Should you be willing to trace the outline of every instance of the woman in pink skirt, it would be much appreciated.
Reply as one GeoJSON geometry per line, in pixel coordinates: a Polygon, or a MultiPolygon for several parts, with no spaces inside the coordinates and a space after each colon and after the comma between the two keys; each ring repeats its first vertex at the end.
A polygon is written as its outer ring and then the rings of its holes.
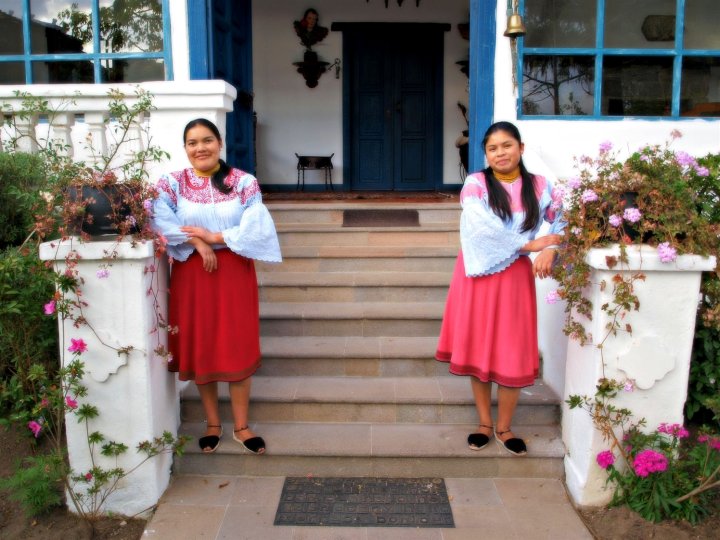
{"type": "Polygon", "coordinates": [[[199,118],[188,123],[183,134],[184,147],[191,167],[163,176],[158,183],[158,195],[153,208],[154,229],[167,240],[167,252],[173,261],[170,280],[169,325],[178,330],[169,336],[169,349],[172,356],[168,366],[182,381],[192,380],[196,383],[207,419],[205,434],[199,440],[200,450],[209,454],[218,448],[223,433],[218,402],[218,382],[228,382],[233,419],[233,439],[251,453],[265,453],[265,441],[250,430],[248,418],[251,377],[260,365],[259,314],[257,283],[253,260],[281,262],[281,253],[273,220],[263,202],[257,181],[252,175],[228,165],[220,159],[222,140],[218,127],[207,119],[199,118]]]}
{"type": "Polygon", "coordinates": [[[494,435],[497,442],[512,454],[521,455],[528,452],[524,441],[512,432],[511,425],[521,388],[532,385],[539,372],[535,278],[549,277],[556,254],[555,247],[561,240],[564,224],[560,216],[562,194],[543,177],[529,173],[522,162],[524,147],[517,127],[509,122],[498,122],[489,127],[482,142],[489,167],[468,177],[461,192],[462,213],[460,227],[461,247],[450,286],[436,357],[438,361],[449,362],[450,373],[469,376],[480,421],[478,432],[468,435],[469,448],[478,450],[486,446],[494,435]],[[497,383],[498,414],[495,425],[491,415],[491,384],[497,383]],[[548,235],[535,238],[544,219],[552,224],[548,235]],[[539,252],[533,263],[528,255],[532,252],[539,252]]]}

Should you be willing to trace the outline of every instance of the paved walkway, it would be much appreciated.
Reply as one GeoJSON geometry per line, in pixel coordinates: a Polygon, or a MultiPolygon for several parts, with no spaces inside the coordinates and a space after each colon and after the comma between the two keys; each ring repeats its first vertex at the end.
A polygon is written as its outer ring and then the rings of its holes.
{"type": "Polygon", "coordinates": [[[284,477],[186,476],[175,476],[146,528],[143,538],[180,540],[213,539],[313,540],[317,539],[348,540],[521,540],[552,539],[589,540],[593,538],[576,513],[567,496],[562,482],[556,479],[490,478],[444,478],[455,523],[455,529],[388,528],[277,526],[273,523],[284,481],[284,477]]]}

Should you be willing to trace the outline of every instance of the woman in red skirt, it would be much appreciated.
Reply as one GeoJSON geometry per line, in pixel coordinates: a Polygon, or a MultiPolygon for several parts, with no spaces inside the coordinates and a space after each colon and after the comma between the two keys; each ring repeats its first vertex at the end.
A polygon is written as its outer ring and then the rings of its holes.
{"type": "Polygon", "coordinates": [[[203,452],[215,452],[223,432],[218,405],[218,381],[228,382],[234,422],[232,438],[252,453],[265,453],[265,441],[249,429],[248,416],[251,376],[260,366],[258,291],[253,259],[271,262],[281,262],[279,243],[272,218],[263,203],[257,180],[251,175],[230,166],[220,159],[222,141],[218,128],[211,122],[202,118],[191,121],[184,129],[184,147],[192,167],[163,176],[157,184],[159,194],[153,206],[154,228],[167,240],[167,251],[172,261],[170,282],[169,325],[176,330],[169,337],[170,371],[179,372],[179,380],[193,380],[197,385],[207,419],[206,434],[198,440],[203,452]]]}
{"type": "Polygon", "coordinates": [[[478,432],[468,435],[469,448],[478,450],[486,446],[494,434],[498,443],[511,453],[520,455],[528,452],[525,443],[512,432],[511,425],[521,388],[533,384],[539,369],[535,284],[534,279],[548,277],[555,257],[555,246],[563,238],[559,233],[564,226],[560,216],[562,194],[543,177],[528,173],[522,161],[524,147],[518,129],[509,122],[499,122],[489,127],[482,142],[489,167],[468,177],[461,192],[461,247],[450,286],[436,357],[438,361],[449,362],[450,373],[469,376],[480,421],[478,432]],[[497,383],[498,414],[495,424],[491,415],[491,385],[497,383]],[[549,235],[535,238],[544,219],[552,223],[549,235]],[[532,263],[528,256],[529,252],[540,252],[532,263]]]}

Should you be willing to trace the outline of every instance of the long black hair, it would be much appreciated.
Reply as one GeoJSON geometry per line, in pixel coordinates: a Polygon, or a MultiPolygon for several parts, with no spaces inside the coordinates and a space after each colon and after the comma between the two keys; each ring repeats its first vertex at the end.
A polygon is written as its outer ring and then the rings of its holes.
{"type": "MultiPolygon", "coordinates": [[[[526,168],[521,157],[519,163],[522,180],[521,198],[525,214],[525,218],[522,225],[522,232],[533,230],[537,225],[540,216],[539,206],[535,189],[535,177],[526,168]]],[[[497,180],[491,167],[487,167],[483,171],[485,177],[488,192],[489,204],[494,213],[504,221],[511,219],[512,213],[509,195],[497,180]]],[[[499,131],[505,132],[522,144],[520,133],[517,127],[510,122],[503,121],[492,124],[486,131],[482,143],[483,151],[491,135],[499,131]]]]}
{"type": "MultiPolygon", "coordinates": [[[[222,193],[227,194],[231,193],[232,187],[225,184],[225,180],[229,174],[231,169],[221,158],[219,161],[220,167],[218,171],[212,175],[211,180],[214,187],[222,193]]],[[[222,138],[216,125],[211,121],[204,118],[198,118],[189,122],[185,127],[183,133],[183,145],[186,141],[188,131],[193,128],[199,126],[203,126],[210,130],[217,139],[222,143],[222,138]]]]}

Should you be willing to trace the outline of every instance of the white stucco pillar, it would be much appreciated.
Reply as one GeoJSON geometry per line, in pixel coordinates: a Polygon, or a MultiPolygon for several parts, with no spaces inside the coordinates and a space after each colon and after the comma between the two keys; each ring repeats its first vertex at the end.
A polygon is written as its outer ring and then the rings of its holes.
{"type": "MultiPolygon", "coordinates": [[[[649,246],[628,247],[629,263],[625,268],[608,269],[606,256],[619,256],[618,245],[609,248],[592,250],[587,259],[593,270],[589,292],[593,305],[593,316],[586,326],[594,341],[582,346],[572,339],[568,346],[564,400],[571,395],[594,396],[598,379],[604,377],[621,381],[632,380],[636,389],[622,392],[612,401],[616,406],[629,408],[637,419],[646,418],[646,431],[654,431],[662,422],[683,424],[683,409],[686,399],[690,360],[694,332],[701,272],[715,269],[715,258],[684,255],[669,263],[660,262],[656,249],[649,246]],[[640,271],[647,277],[634,283],[640,303],[639,311],[628,312],[621,323],[632,325],[632,334],[621,331],[605,340],[602,352],[597,346],[607,332],[608,316],[599,308],[612,297],[612,276],[619,273],[640,271]],[[603,281],[607,283],[604,291],[600,285],[603,281]]],[[[606,472],[599,467],[595,460],[597,453],[610,447],[595,428],[588,412],[582,409],[571,410],[563,403],[563,437],[567,452],[565,459],[566,483],[576,504],[590,506],[603,505],[609,502],[612,492],[605,488],[606,472]]]]}
{"type": "MultiPolygon", "coordinates": [[[[156,301],[161,312],[166,313],[167,269],[165,263],[155,260],[152,242],[132,244],[128,241],[97,241],[82,243],[76,238],[65,241],[47,242],[41,245],[40,255],[43,260],[53,261],[57,271],[62,272],[66,269],[65,256],[74,249],[80,258],[77,267],[81,280],[82,300],[88,304],[82,311],[89,324],[75,328],[71,320],[59,321],[62,352],[66,362],[72,356],[67,351],[71,338],[84,339],[88,349],[81,357],[86,369],[83,384],[88,388],[88,396],[77,399],[80,404],[94,404],[99,410],[99,417],[90,423],[90,431],[99,431],[108,440],[126,444],[129,448],[116,465],[114,459],[106,458],[96,451],[95,460],[104,468],[121,467],[128,472],[145,456],[136,452],[137,443],[160,436],[166,430],[176,436],[179,423],[179,407],[174,379],[167,371],[166,360],[153,352],[159,344],[156,329],[156,301]],[[129,354],[121,355],[103,343],[116,348],[133,347],[129,354]],[[97,277],[100,268],[107,268],[107,277],[97,277]],[[107,260],[108,253],[118,253],[112,260],[107,260]]],[[[151,459],[119,483],[119,488],[107,501],[101,510],[129,516],[143,511],[156,504],[169,482],[172,456],[161,455],[151,459]]],[[[70,465],[75,472],[84,474],[92,467],[85,426],[69,414],[66,421],[67,441],[70,465]]]]}

